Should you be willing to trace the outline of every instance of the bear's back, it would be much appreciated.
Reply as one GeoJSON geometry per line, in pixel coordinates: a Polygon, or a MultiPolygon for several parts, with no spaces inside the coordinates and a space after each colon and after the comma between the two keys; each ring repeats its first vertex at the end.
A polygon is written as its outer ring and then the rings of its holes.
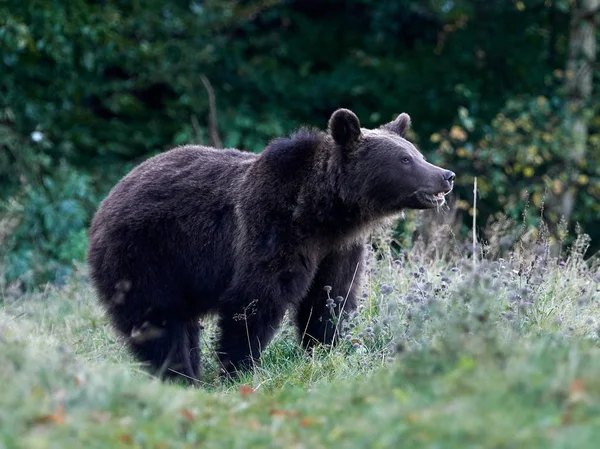
{"type": "Polygon", "coordinates": [[[202,204],[230,200],[235,193],[236,187],[256,155],[235,150],[220,150],[198,146],[186,146],[175,148],[151,158],[136,167],[123,178],[110,192],[101,204],[92,224],[91,233],[93,234],[99,226],[108,226],[123,222],[131,226],[146,220],[154,221],[160,218],[181,217],[204,208],[202,204]]]}
{"type": "Polygon", "coordinates": [[[220,150],[197,146],[186,146],[176,148],[149,159],[135,168],[116,185],[102,203],[92,221],[90,232],[89,262],[92,276],[100,288],[109,294],[120,273],[129,272],[132,277],[138,269],[149,270],[167,260],[171,262],[163,271],[154,275],[169,275],[188,281],[199,277],[205,279],[204,294],[211,294],[227,282],[231,268],[213,260],[211,265],[205,262],[220,253],[222,260],[232,261],[232,239],[236,232],[234,212],[238,186],[257,155],[234,150],[220,150]],[[201,271],[192,274],[189,270],[201,271]]]}

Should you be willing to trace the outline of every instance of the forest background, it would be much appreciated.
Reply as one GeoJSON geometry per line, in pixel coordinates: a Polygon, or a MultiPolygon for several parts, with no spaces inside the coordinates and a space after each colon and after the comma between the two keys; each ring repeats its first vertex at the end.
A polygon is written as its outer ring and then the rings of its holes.
{"type": "MultiPolygon", "coordinates": [[[[303,124],[324,128],[332,111],[341,106],[355,111],[365,127],[375,127],[406,111],[413,119],[411,138],[429,160],[455,171],[458,176],[450,210],[441,215],[455,233],[467,233],[473,221],[473,178],[478,177],[476,230],[485,242],[484,227],[509,218],[538,233],[543,220],[556,243],[580,231],[591,235],[590,254],[600,249],[600,116],[598,106],[596,47],[599,0],[395,0],[269,0],[119,1],[115,0],[25,1],[7,0],[0,8],[0,277],[2,285],[25,289],[66,279],[85,260],[88,224],[100,200],[129,169],[147,158],[179,144],[194,143],[259,151],[274,137],[287,134],[303,124]]],[[[414,240],[419,223],[400,222],[397,231],[398,241],[414,240]]]]}

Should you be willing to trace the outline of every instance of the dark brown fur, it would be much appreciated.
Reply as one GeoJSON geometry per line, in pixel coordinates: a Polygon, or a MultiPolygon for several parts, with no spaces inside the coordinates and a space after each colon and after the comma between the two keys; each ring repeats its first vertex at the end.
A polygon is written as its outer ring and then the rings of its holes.
{"type": "Polygon", "coordinates": [[[268,343],[288,308],[294,309],[297,328],[304,346],[335,342],[335,331],[326,302],[325,284],[332,286],[331,297],[346,296],[345,312],[355,309],[368,230],[405,208],[430,208],[438,204],[430,195],[451,190],[454,174],[428,163],[404,137],[410,122],[406,113],[376,131],[361,129],[358,119],[351,111],[340,109],[331,116],[328,133],[304,128],[289,138],[275,139],[260,155],[196,146],[180,147],[151,158],[134,169],[116,185],[100,206],[90,228],[89,264],[93,283],[114,325],[140,360],[149,362],[153,370],[163,376],[198,378],[199,365],[199,318],[213,312],[219,316],[220,334],[218,353],[225,372],[232,373],[253,363],[268,343]]]}

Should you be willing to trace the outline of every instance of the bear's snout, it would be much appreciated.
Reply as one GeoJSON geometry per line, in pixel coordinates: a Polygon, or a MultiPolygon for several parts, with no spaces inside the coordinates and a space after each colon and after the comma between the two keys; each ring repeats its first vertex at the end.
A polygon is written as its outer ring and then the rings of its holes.
{"type": "Polygon", "coordinates": [[[443,180],[446,185],[446,186],[447,191],[443,193],[448,193],[453,189],[454,181],[456,176],[455,173],[449,170],[445,170],[443,173],[443,180]]]}
{"type": "Polygon", "coordinates": [[[446,181],[451,184],[454,182],[456,176],[455,173],[449,170],[446,170],[443,176],[446,181]]]}

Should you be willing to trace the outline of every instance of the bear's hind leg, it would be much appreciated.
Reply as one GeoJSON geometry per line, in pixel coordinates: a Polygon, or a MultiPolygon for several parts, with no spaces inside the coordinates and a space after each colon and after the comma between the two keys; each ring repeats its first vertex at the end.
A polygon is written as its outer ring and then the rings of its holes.
{"type": "Polygon", "coordinates": [[[191,345],[194,340],[198,342],[198,337],[193,335],[200,330],[194,322],[186,322],[171,318],[159,324],[151,321],[145,321],[138,327],[134,327],[128,340],[128,345],[136,357],[141,361],[149,364],[152,372],[161,378],[183,380],[192,384],[197,378],[199,367],[199,355],[197,351],[197,343],[193,349],[191,345]]]}
{"type": "Polygon", "coordinates": [[[200,335],[202,327],[198,321],[194,320],[186,325],[186,330],[187,335],[191,369],[194,374],[194,378],[198,379],[200,375],[201,354],[200,345],[200,335]]]}

